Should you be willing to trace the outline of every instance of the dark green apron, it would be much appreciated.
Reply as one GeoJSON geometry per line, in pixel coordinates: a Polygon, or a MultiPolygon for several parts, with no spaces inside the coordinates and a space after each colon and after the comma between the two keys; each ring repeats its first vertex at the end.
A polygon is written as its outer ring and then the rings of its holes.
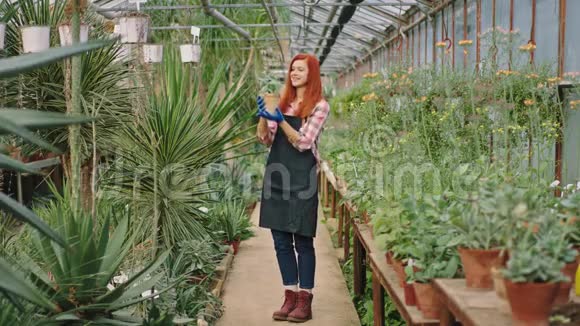
{"type": "MultiPolygon", "coordinates": [[[[259,226],[266,228],[293,233],[309,237],[315,237],[317,224],[318,200],[316,165],[316,159],[312,150],[298,151],[288,140],[282,129],[278,126],[269,154],[265,171],[261,199],[259,226]]],[[[296,130],[300,129],[302,122],[301,117],[288,116],[284,115],[286,121],[296,130]]]]}

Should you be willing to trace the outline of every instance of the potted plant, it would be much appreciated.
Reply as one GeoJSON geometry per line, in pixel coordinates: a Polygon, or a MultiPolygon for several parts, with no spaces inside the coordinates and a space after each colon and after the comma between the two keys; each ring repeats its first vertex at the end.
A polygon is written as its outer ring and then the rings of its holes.
{"type": "Polygon", "coordinates": [[[214,231],[222,236],[224,243],[232,246],[234,250],[234,254],[237,254],[241,241],[245,240],[251,237],[254,233],[250,229],[252,225],[248,217],[245,212],[245,205],[239,200],[230,200],[219,205],[214,209],[215,221],[213,227],[214,231]]]}
{"type": "Polygon", "coordinates": [[[187,275],[188,281],[194,284],[200,284],[210,276],[211,276],[220,260],[222,256],[221,250],[209,239],[205,239],[201,240],[186,240],[178,243],[179,253],[172,262],[171,268],[175,274],[175,271],[179,271],[179,275],[187,275]]]}
{"type": "Polygon", "coordinates": [[[164,46],[161,44],[144,44],[143,47],[143,59],[145,63],[158,63],[162,62],[163,58],[163,52],[164,46]]]}
{"type": "Polygon", "coordinates": [[[0,4],[0,50],[3,50],[5,46],[6,25],[13,16],[16,11],[17,7],[13,5],[7,0],[3,0],[0,4]]]}
{"type": "MultiPolygon", "coordinates": [[[[68,0],[64,8],[65,20],[58,28],[61,46],[71,46],[73,43],[72,26],[71,21],[73,14],[73,0],[68,0]]],[[[89,33],[89,25],[81,22],[80,29],[80,43],[85,43],[88,41],[89,33]]],[[[87,0],[80,0],[80,6],[79,8],[80,16],[83,17],[86,11],[87,5],[87,0]]]]}
{"type": "Polygon", "coordinates": [[[504,212],[510,213],[511,206],[507,203],[502,203],[498,198],[505,198],[505,191],[512,191],[512,187],[504,188],[499,188],[491,184],[483,186],[478,192],[469,195],[465,202],[458,202],[452,222],[458,234],[460,245],[458,249],[466,279],[466,287],[471,288],[491,289],[494,285],[490,269],[494,266],[501,265],[500,255],[505,244],[505,233],[510,219],[504,212]]]}
{"type": "Polygon", "coordinates": [[[570,281],[562,272],[566,262],[575,259],[577,253],[566,240],[566,228],[559,220],[554,218],[551,210],[545,209],[535,212],[537,217],[519,224],[518,232],[514,232],[514,241],[510,248],[510,257],[503,272],[507,298],[511,308],[513,319],[527,325],[548,325],[549,316],[556,299],[562,282],[570,281]]]}
{"type": "Polygon", "coordinates": [[[151,22],[150,16],[138,11],[133,11],[119,18],[119,33],[121,37],[121,43],[146,43],[148,38],[149,29],[151,22]]]}
{"type": "Polygon", "coordinates": [[[417,305],[425,318],[438,319],[442,308],[442,302],[440,301],[432,284],[432,280],[438,278],[453,278],[458,275],[460,260],[454,252],[451,247],[441,244],[436,244],[437,240],[433,238],[432,249],[428,249],[425,245],[424,252],[420,253],[421,257],[416,260],[417,264],[412,266],[408,265],[405,270],[408,277],[408,283],[412,283],[415,294],[417,305]]]}
{"type": "Polygon", "coordinates": [[[44,51],[50,48],[50,26],[35,25],[33,21],[30,25],[20,27],[21,34],[22,40],[23,53],[36,53],[44,51]]]}
{"type": "Polygon", "coordinates": [[[260,79],[261,86],[260,93],[264,99],[265,105],[268,111],[274,112],[279,103],[280,99],[280,94],[282,83],[276,78],[271,76],[267,76],[260,79]]]}

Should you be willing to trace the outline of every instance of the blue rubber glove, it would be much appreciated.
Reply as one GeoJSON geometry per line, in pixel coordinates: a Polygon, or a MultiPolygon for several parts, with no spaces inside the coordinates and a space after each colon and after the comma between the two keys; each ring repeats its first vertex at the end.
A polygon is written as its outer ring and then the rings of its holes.
{"type": "Polygon", "coordinates": [[[276,111],[273,113],[268,112],[265,106],[264,99],[260,96],[259,95],[257,100],[258,106],[258,111],[256,115],[259,117],[262,117],[275,122],[280,123],[284,121],[284,117],[279,108],[276,108],[276,111]]]}

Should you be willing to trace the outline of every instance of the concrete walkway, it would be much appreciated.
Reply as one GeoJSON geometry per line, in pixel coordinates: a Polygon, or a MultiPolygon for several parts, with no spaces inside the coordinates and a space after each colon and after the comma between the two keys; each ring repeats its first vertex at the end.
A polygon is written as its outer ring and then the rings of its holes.
{"type": "MultiPolygon", "coordinates": [[[[232,269],[225,284],[223,298],[225,312],[222,318],[217,322],[217,326],[238,326],[285,325],[294,323],[282,321],[272,321],[271,314],[282,305],[284,292],[274,250],[272,237],[269,229],[254,227],[256,236],[242,243],[233,263],[232,269]]],[[[356,311],[352,302],[331,241],[329,233],[325,225],[320,222],[323,212],[320,208],[315,247],[317,260],[313,306],[313,319],[304,324],[310,325],[331,326],[343,326],[360,325],[356,311]]],[[[259,202],[252,215],[252,223],[258,226],[259,208],[259,202]]]]}

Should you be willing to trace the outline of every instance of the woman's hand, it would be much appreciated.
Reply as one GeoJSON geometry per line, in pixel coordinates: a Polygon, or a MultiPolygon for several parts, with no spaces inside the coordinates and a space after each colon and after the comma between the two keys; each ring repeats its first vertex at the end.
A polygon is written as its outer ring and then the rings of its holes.
{"type": "Polygon", "coordinates": [[[265,106],[263,98],[259,95],[257,99],[258,107],[258,111],[256,115],[256,116],[264,118],[268,120],[274,121],[280,124],[283,120],[284,122],[284,117],[279,108],[276,108],[275,112],[273,113],[268,112],[265,106]]]}

